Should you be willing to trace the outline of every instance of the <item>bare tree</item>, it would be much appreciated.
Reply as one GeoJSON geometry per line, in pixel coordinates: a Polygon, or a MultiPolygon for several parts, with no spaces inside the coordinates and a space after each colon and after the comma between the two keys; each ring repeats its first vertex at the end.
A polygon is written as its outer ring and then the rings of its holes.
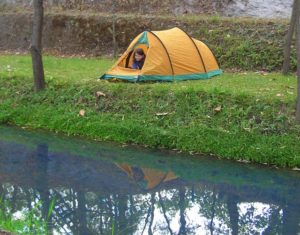
{"type": "Polygon", "coordinates": [[[112,29],[113,45],[113,57],[116,58],[117,56],[117,49],[116,32],[116,10],[117,4],[116,0],[113,0],[112,5],[113,16],[112,29]]]}
{"type": "Polygon", "coordinates": [[[42,41],[43,19],[44,13],[43,4],[43,0],[35,0],[33,1],[34,5],[33,28],[32,33],[32,38],[30,50],[31,50],[34,81],[35,90],[38,91],[43,90],[45,87],[44,71],[43,67],[42,54],[42,41]]]}
{"type": "Polygon", "coordinates": [[[292,41],[295,29],[296,21],[298,13],[297,9],[298,9],[299,0],[294,0],[292,14],[290,22],[290,24],[288,32],[286,36],[286,40],[284,50],[284,61],[282,71],[284,75],[288,74],[290,62],[291,48],[292,41]]]}
{"type": "Polygon", "coordinates": [[[300,125],[300,0],[294,0],[293,8],[292,13],[290,24],[290,27],[287,35],[285,48],[284,50],[284,54],[285,58],[284,59],[283,70],[283,74],[287,74],[288,72],[290,60],[291,48],[292,40],[294,33],[296,27],[296,38],[297,58],[297,78],[298,82],[297,89],[297,94],[296,117],[296,123],[300,125]]]}

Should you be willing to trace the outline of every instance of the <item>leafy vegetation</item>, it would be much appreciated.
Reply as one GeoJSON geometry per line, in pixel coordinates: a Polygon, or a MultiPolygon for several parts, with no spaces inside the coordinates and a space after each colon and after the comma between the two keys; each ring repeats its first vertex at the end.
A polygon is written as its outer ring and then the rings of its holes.
{"type": "MultiPolygon", "coordinates": [[[[19,211],[12,214],[11,211],[11,205],[8,205],[7,200],[0,199],[0,232],[2,228],[6,231],[11,232],[15,234],[22,234],[27,235],[31,234],[42,235],[47,234],[48,229],[46,220],[42,218],[39,207],[41,207],[41,203],[39,202],[29,211],[19,211]]],[[[51,199],[50,207],[48,213],[48,217],[49,219],[53,210],[55,201],[51,199]]]]}
{"type": "Polygon", "coordinates": [[[94,59],[64,58],[45,57],[45,68],[47,89],[39,93],[33,93],[30,56],[0,56],[0,122],[33,128],[41,128],[72,135],[79,135],[99,140],[109,140],[125,143],[135,143],[153,147],[173,149],[195,153],[213,154],[223,158],[271,164],[286,167],[300,167],[299,127],[294,125],[294,119],[296,91],[296,79],[292,76],[284,77],[276,73],[227,73],[209,80],[171,83],[134,84],[130,83],[113,83],[96,79],[113,63],[106,59],[94,59]],[[106,96],[97,96],[101,91],[106,96]]]}
{"type": "MultiPolygon", "coordinates": [[[[171,28],[176,26],[181,28],[186,31],[189,35],[206,43],[212,50],[220,63],[222,68],[238,68],[242,70],[259,70],[272,71],[281,69],[283,61],[283,50],[284,40],[288,27],[288,22],[285,20],[274,20],[231,18],[216,16],[194,15],[178,16],[159,14],[161,15],[118,14],[116,21],[116,35],[120,53],[128,46],[132,39],[145,30],[159,30],[171,28]]],[[[55,52],[73,54],[103,55],[112,53],[112,23],[113,17],[109,14],[91,12],[71,11],[50,11],[45,14],[44,45],[51,54],[55,52]]],[[[23,48],[27,50],[29,44],[25,41],[20,39],[20,37],[28,37],[31,31],[30,26],[31,13],[22,11],[22,14],[18,14],[9,12],[1,13],[0,20],[6,21],[5,27],[1,28],[4,34],[7,34],[11,36],[2,39],[2,44],[7,49],[23,48]]],[[[296,48],[292,49],[291,69],[296,71],[296,48]]]]}

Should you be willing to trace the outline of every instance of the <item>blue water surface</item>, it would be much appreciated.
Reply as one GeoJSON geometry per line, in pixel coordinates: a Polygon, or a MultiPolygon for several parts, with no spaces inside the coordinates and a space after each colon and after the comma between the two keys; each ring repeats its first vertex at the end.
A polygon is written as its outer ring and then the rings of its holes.
{"type": "MultiPolygon", "coordinates": [[[[0,125],[0,211],[16,220],[32,215],[45,223],[50,234],[78,234],[82,235],[97,234],[216,234],[299,234],[300,212],[300,172],[274,169],[220,160],[210,157],[185,155],[167,151],[150,150],[131,146],[119,146],[114,144],[88,141],[83,139],[66,137],[43,132],[34,132],[0,125]]],[[[33,225],[28,229],[33,234],[37,228],[33,225]]]]}

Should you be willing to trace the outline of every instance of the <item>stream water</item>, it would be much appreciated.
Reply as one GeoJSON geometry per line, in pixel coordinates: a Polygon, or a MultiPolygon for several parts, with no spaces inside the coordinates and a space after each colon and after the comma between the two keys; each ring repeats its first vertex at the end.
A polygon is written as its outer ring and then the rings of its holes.
{"type": "MultiPolygon", "coordinates": [[[[26,213],[32,213],[34,218],[46,221],[48,229],[52,234],[78,234],[82,235],[97,234],[240,234],[298,234],[300,218],[300,173],[286,170],[279,170],[202,157],[187,156],[166,151],[162,152],[134,147],[122,147],[107,143],[92,142],[76,138],[69,138],[41,132],[33,132],[7,127],[0,126],[0,210],[6,215],[16,219],[26,215],[26,213]]],[[[33,226],[25,229],[37,229],[33,226]]]]}

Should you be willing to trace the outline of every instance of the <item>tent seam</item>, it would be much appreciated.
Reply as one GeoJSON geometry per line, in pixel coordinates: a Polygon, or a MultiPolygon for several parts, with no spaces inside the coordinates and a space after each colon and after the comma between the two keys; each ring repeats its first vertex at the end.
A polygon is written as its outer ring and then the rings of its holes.
{"type": "Polygon", "coordinates": [[[185,32],[185,31],[180,28],[176,27],[183,32],[192,42],[197,51],[199,56],[204,68],[205,72],[206,73],[207,73],[207,69],[202,56],[199,49],[198,48],[196,44],[189,34],[185,32]]]}
{"type": "Polygon", "coordinates": [[[173,65],[168,51],[164,44],[161,40],[156,34],[151,31],[148,32],[150,33],[156,38],[157,38],[165,50],[167,54],[170,64],[172,72],[173,77],[175,75],[173,65]]]}

